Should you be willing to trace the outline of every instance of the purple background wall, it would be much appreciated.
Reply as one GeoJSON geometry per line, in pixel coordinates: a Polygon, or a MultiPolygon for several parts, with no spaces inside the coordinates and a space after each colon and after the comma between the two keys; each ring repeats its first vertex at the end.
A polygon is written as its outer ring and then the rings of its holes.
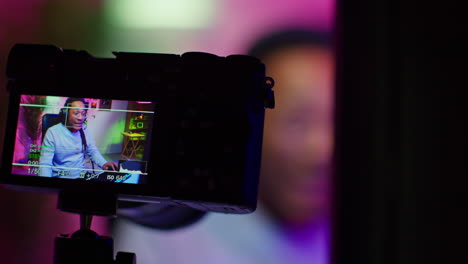
{"type": "MultiPolygon", "coordinates": [[[[324,30],[331,30],[334,17],[334,0],[255,0],[227,0],[211,1],[215,9],[210,23],[197,29],[181,28],[152,28],[140,29],[115,27],[105,18],[107,4],[101,0],[62,1],[58,0],[32,0],[16,1],[0,0],[0,150],[3,145],[8,98],[5,88],[6,81],[5,68],[9,49],[16,43],[50,43],[66,48],[85,49],[98,56],[110,56],[110,51],[116,50],[125,51],[143,51],[180,53],[188,51],[204,51],[223,56],[235,53],[243,53],[248,45],[255,39],[264,33],[286,26],[298,26],[303,25],[324,30]]],[[[32,263],[39,264],[52,262],[53,239],[58,234],[71,232],[78,228],[78,216],[59,212],[55,209],[56,195],[20,192],[0,188],[0,263],[32,263]]],[[[105,218],[97,218],[92,228],[103,234],[108,234],[105,218]]]]}

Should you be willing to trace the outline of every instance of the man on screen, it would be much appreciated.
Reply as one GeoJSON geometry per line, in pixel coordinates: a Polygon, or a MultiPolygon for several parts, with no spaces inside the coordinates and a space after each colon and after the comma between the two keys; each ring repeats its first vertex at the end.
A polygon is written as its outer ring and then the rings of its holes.
{"type": "Polygon", "coordinates": [[[85,124],[87,113],[87,104],[83,98],[68,98],[64,106],[60,111],[59,116],[60,123],[49,128],[45,134],[42,146],[40,161],[41,176],[49,177],[72,178],[83,178],[93,172],[85,170],[86,157],[88,156],[93,163],[105,170],[117,170],[118,166],[115,162],[106,160],[100,153],[85,124]]]}

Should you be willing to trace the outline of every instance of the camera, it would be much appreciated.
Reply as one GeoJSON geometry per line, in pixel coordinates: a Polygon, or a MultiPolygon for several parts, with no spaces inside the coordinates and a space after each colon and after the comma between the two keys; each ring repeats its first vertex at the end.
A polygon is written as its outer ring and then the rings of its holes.
{"type": "Polygon", "coordinates": [[[181,54],[114,52],[114,58],[99,58],[81,50],[63,49],[54,45],[16,44],[10,51],[7,66],[9,105],[0,182],[16,188],[74,192],[107,193],[115,195],[122,201],[151,202],[191,208],[203,211],[231,213],[249,213],[256,209],[265,109],[274,107],[273,80],[265,75],[265,65],[256,58],[244,55],[231,55],[224,57],[202,52],[189,52],[181,54]]]}

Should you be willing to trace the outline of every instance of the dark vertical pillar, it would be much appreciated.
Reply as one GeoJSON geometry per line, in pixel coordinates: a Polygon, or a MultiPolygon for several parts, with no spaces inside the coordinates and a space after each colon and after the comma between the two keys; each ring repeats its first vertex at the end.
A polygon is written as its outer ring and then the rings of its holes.
{"type": "Polygon", "coordinates": [[[465,92],[468,88],[468,77],[467,42],[463,39],[468,30],[457,7],[441,1],[436,5],[385,0],[381,1],[359,0],[355,1],[338,1],[337,34],[337,89],[336,162],[337,166],[335,186],[336,194],[334,241],[334,263],[444,263],[450,263],[449,259],[467,259],[462,255],[467,222],[466,181],[468,174],[468,99],[465,92]]]}

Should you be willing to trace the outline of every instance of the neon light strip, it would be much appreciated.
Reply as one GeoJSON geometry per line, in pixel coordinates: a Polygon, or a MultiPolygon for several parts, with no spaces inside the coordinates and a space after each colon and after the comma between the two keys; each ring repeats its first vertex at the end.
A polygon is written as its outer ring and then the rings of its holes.
{"type": "MultiPolygon", "coordinates": [[[[61,167],[54,166],[40,165],[25,164],[17,163],[12,163],[13,166],[22,166],[37,167],[54,168],[67,170],[86,170],[90,171],[109,172],[113,172],[115,173],[119,171],[104,170],[92,169],[79,168],[61,167]]],[[[149,175],[146,173],[134,173],[136,174],[145,175],[149,175]]]]}
{"type": "Polygon", "coordinates": [[[95,108],[87,108],[73,107],[69,107],[53,106],[47,105],[29,104],[20,104],[20,106],[35,107],[50,107],[61,108],[80,109],[90,109],[106,111],[126,112],[145,113],[153,114],[156,112],[152,111],[143,111],[131,110],[113,109],[95,108]]]}

